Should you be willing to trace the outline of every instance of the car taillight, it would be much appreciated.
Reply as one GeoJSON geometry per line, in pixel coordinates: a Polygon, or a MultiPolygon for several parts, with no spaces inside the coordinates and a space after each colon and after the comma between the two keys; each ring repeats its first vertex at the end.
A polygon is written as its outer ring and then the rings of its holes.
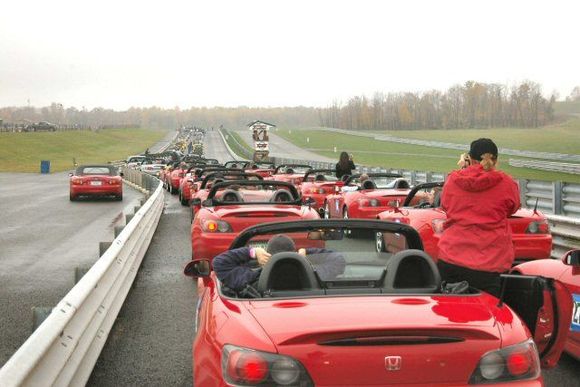
{"type": "Polygon", "coordinates": [[[443,233],[444,229],[444,225],[446,221],[446,219],[433,219],[432,222],[432,227],[435,234],[439,234],[443,233]]]}
{"type": "Polygon", "coordinates": [[[388,201],[388,206],[393,207],[400,207],[401,203],[402,202],[398,199],[394,200],[388,201]]]}
{"type": "Polygon", "coordinates": [[[362,207],[377,207],[381,204],[380,203],[378,199],[359,199],[359,205],[362,207]]]}
{"type": "Polygon", "coordinates": [[[110,179],[108,183],[111,185],[120,184],[121,182],[120,180],[114,179],[110,179]]]}
{"type": "Polygon", "coordinates": [[[213,233],[222,233],[231,232],[233,231],[231,227],[227,222],[219,220],[203,220],[201,225],[203,231],[213,233]]]}
{"type": "Polygon", "coordinates": [[[82,185],[83,184],[83,180],[79,178],[73,178],[72,181],[73,185],[74,184],[82,185]]]}
{"type": "Polygon", "coordinates": [[[222,352],[222,370],[225,381],[230,384],[240,386],[268,385],[295,386],[308,387],[313,386],[313,382],[301,363],[287,356],[280,355],[229,345],[225,345],[222,352]]]}
{"type": "Polygon", "coordinates": [[[547,220],[545,219],[543,220],[530,222],[526,230],[526,233],[533,234],[547,234],[550,232],[549,228],[549,224],[547,220]]]}
{"type": "Polygon", "coordinates": [[[307,190],[307,193],[316,194],[324,194],[327,192],[322,188],[312,188],[309,190],[307,190]]]}
{"type": "Polygon", "coordinates": [[[540,361],[536,347],[532,339],[530,339],[522,343],[486,353],[481,359],[469,382],[471,384],[483,384],[505,382],[517,380],[534,379],[540,376],[540,361]]]}

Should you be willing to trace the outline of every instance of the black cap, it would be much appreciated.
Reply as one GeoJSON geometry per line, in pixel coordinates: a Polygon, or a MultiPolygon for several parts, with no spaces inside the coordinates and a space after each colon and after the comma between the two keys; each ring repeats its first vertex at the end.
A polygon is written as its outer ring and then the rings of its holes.
{"type": "Polygon", "coordinates": [[[283,234],[279,234],[272,237],[269,241],[267,245],[266,251],[273,255],[282,252],[292,252],[296,251],[295,243],[291,238],[283,234]]]}
{"type": "Polygon", "coordinates": [[[498,149],[495,143],[491,139],[487,138],[481,138],[472,142],[470,146],[469,156],[473,159],[478,161],[482,161],[482,154],[490,153],[496,159],[498,155],[498,149]]]}

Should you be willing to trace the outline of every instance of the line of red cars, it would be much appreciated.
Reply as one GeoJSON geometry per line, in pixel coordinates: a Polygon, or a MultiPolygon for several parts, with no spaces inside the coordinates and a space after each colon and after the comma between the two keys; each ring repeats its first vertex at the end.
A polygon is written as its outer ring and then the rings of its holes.
{"type": "Polygon", "coordinates": [[[543,385],[540,367],[554,367],[563,349],[580,359],[580,252],[573,251],[558,261],[549,259],[552,241],[546,217],[538,211],[520,209],[510,220],[517,260],[530,262],[516,266],[513,273],[502,277],[503,288],[500,300],[475,288],[460,289],[442,286],[435,262],[438,258],[437,241],[446,217],[437,201],[443,182],[413,186],[399,175],[379,174],[354,175],[344,180],[335,179],[331,170],[316,170],[300,165],[267,166],[259,167],[235,163],[243,169],[210,168],[202,164],[180,170],[189,188],[188,201],[192,209],[192,259],[185,269],[185,274],[198,279],[197,332],[193,345],[194,383],[199,386],[314,386],[393,385],[439,386],[484,384],[517,386],[543,385]],[[270,237],[281,232],[293,238],[297,248],[325,248],[336,257],[278,253],[261,270],[256,292],[244,293],[226,288],[211,270],[211,259],[221,252],[237,247],[265,247],[270,237]]]}

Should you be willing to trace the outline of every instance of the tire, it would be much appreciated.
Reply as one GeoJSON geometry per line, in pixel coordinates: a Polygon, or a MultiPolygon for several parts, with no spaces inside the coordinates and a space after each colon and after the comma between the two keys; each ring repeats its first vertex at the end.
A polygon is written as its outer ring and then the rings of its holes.
{"type": "Polygon", "coordinates": [[[69,197],[70,201],[76,201],[77,199],[77,197],[71,194],[69,194],[69,197]]]}
{"type": "Polygon", "coordinates": [[[195,211],[193,206],[191,206],[190,209],[190,223],[192,224],[194,220],[195,216],[195,211]]]}
{"type": "Polygon", "coordinates": [[[123,195],[121,194],[122,195],[117,195],[115,199],[118,201],[122,201],[123,199],[123,195]]]}
{"type": "Polygon", "coordinates": [[[188,200],[184,199],[182,194],[180,190],[179,197],[179,198],[181,205],[186,206],[188,205],[188,200]]]}

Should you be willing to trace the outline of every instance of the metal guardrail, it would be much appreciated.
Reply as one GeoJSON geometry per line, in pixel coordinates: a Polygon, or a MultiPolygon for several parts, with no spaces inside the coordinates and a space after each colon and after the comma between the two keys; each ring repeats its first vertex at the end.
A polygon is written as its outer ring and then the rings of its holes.
{"type": "Polygon", "coordinates": [[[572,249],[580,249],[580,235],[579,231],[580,227],[580,219],[576,219],[554,215],[547,215],[550,224],[550,228],[553,239],[552,258],[559,258],[563,256],[563,254],[572,249]]]}
{"type": "Polygon", "coordinates": [[[6,387],[19,386],[85,386],[132,284],[155,231],[164,206],[162,183],[153,177],[136,171],[126,170],[124,178],[155,190],[147,202],[140,208],[107,250],[93,266],[59,303],[48,317],[16,352],[0,370],[0,386],[6,387]]]}
{"type": "MultiPolygon", "coordinates": [[[[332,128],[323,128],[323,130],[356,136],[374,138],[375,140],[407,144],[458,150],[464,152],[469,149],[469,145],[465,144],[450,143],[444,142],[424,140],[404,138],[388,135],[369,133],[361,133],[357,131],[332,128]]],[[[499,153],[507,155],[533,158],[551,160],[559,160],[580,162],[580,155],[574,154],[568,154],[544,152],[539,152],[520,150],[505,148],[499,148],[499,153]]]]}
{"type": "Polygon", "coordinates": [[[515,167],[520,167],[533,169],[547,171],[564,173],[575,174],[580,174],[580,164],[564,163],[547,161],[535,160],[513,159],[509,158],[509,165],[515,167]]]}

